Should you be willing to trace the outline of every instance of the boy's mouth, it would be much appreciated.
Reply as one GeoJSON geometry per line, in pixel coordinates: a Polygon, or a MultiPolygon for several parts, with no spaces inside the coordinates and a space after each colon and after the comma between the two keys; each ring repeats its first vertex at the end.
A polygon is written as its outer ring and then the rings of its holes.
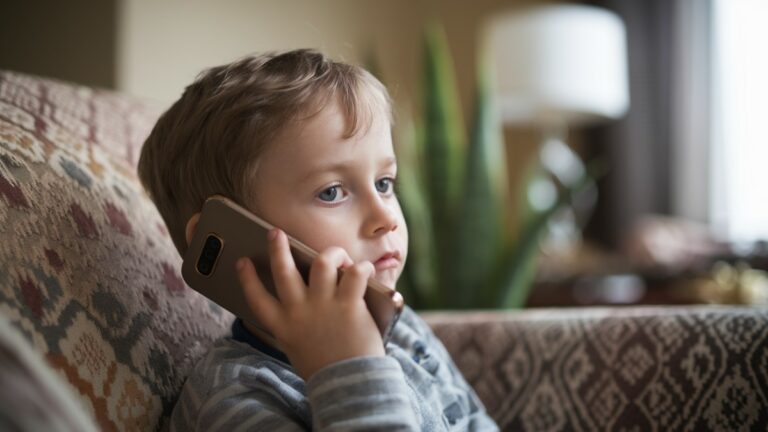
{"type": "Polygon", "coordinates": [[[399,251],[391,251],[384,254],[378,259],[373,263],[375,268],[377,272],[384,270],[398,267],[400,264],[400,255],[399,251]]]}

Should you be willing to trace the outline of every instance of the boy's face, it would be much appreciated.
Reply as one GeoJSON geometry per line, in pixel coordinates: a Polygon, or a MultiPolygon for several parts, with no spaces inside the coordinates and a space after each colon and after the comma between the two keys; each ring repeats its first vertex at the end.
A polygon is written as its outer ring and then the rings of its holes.
{"type": "Polygon", "coordinates": [[[344,248],[354,262],[371,261],[376,268],[375,279],[393,288],[403,269],[408,249],[408,234],[403,215],[393,188],[397,169],[387,115],[376,115],[370,128],[348,139],[343,138],[346,122],[338,103],[330,103],[319,114],[279,134],[260,157],[255,191],[257,199],[255,213],[319,252],[332,246],[344,248]]]}

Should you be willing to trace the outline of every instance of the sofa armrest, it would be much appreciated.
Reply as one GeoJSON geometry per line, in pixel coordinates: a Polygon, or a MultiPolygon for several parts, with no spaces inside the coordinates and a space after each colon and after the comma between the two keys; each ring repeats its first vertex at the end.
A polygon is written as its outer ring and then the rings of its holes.
{"type": "Polygon", "coordinates": [[[768,312],[760,308],[697,306],[677,307],[551,309],[503,312],[433,312],[421,314],[444,344],[457,365],[503,430],[599,430],[620,428],[630,430],[725,430],[748,429],[768,424],[768,312]]]}
{"type": "Polygon", "coordinates": [[[32,348],[24,337],[7,319],[4,315],[0,314],[0,395],[0,430],[33,431],[43,430],[50,431],[65,431],[94,432],[98,430],[81,406],[72,396],[71,388],[51,369],[39,353],[32,348]]]}
{"type": "Polygon", "coordinates": [[[186,286],[179,272],[182,261],[159,212],[142,187],[135,171],[137,151],[156,119],[151,108],[129,96],[14,72],[0,70],[0,291],[0,312],[61,377],[69,383],[73,400],[78,400],[100,430],[164,430],[188,372],[218,338],[229,333],[233,316],[186,286]]]}

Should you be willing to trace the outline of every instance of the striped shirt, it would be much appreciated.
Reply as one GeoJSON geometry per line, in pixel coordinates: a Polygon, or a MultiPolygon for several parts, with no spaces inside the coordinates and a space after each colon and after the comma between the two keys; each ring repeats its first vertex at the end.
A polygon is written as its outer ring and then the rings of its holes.
{"type": "Polygon", "coordinates": [[[267,346],[245,330],[238,319],[233,325],[233,336],[218,341],[196,366],[188,378],[172,414],[171,431],[223,431],[384,430],[460,431],[467,430],[497,431],[498,427],[488,415],[478,397],[459,372],[446,350],[427,325],[407,305],[387,344],[385,357],[360,357],[341,361],[327,366],[316,373],[306,382],[300,378],[282,353],[267,346]]]}

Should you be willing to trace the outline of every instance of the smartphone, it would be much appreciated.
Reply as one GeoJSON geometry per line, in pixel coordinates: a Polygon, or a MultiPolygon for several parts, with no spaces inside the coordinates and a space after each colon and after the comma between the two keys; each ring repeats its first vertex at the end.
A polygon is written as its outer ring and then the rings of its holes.
{"type": "MultiPolygon", "coordinates": [[[[250,257],[260,280],[268,291],[277,298],[274,281],[271,272],[267,233],[273,226],[230,199],[220,195],[213,195],[204,202],[196,230],[183,258],[182,276],[188,286],[204,295],[222,307],[271,336],[249,309],[236,272],[235,261],[241,257],[250,257]]],[[[393,289],[371,278],[363,298],[386,344],[405,304],[402,295],[393,289]]],[[[307,284],[311,264],[318,253],[298,240],[288,236],[291,251],[299,273],[307,284]]],[[[275,342],[273,337],[270,342],[275,342]]]]}

